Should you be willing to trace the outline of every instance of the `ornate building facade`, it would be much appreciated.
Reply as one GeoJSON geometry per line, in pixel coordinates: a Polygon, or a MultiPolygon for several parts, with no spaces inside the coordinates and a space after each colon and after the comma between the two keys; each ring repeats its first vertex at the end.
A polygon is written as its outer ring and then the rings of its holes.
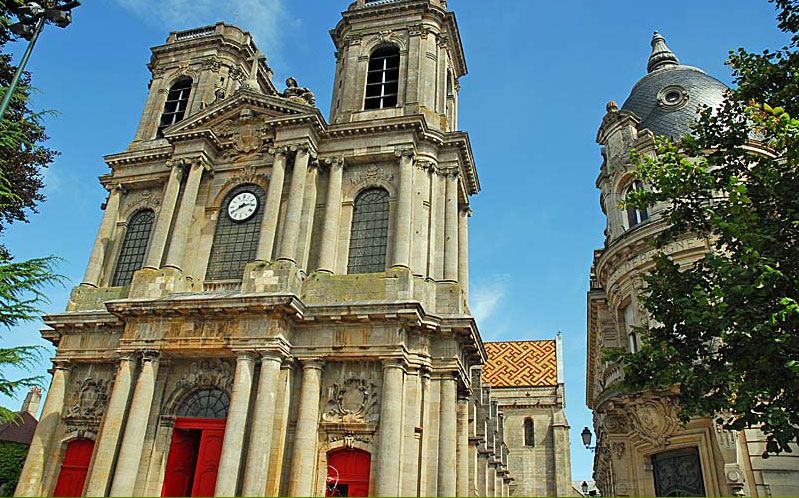
{"type": "MultiPolygon", "coordinates": [[[[759,430],[749,429],[739,432],[726,431],[709,418],[693,419],[685,426],[680,426],[673,392],[651,392],[626,393],[618,390],[616,385],[623,379],[623,367],[618,363],[604,361],[602,352],[615,347],[637,352],[641,343],[634,326],[646,326],[649,317],[637,300],[643,285],[642,275],[651,268],[655,250],[651,242],[666,226],[660,215],[665,206],[655,206],[649,211],[618,208],[619,204],[630,189],[646,188],[636,177],[628,154],[632,148],[643,154],[655,154],[655,135],[663,135],[676,139],[687,134],[700,106],[716,106],[722,102],[726,86],[699,69],[681,64],[660,35],[655,33],[646,74],[635,86],[621,109],[611,101],[597,137],[604,159],[597,182],[602,209],[607,218],[605,247],[595,253],[588,296],[588,325],[587,404],[594,412],[594,425],[597,441],[594,476],[602,495],[633,496],[783,496],[799,494],[799,456],[795,453],[762,459],[766,439],[759,430]]],[[[702,258],[708,248],[702,239],[682,239],[666,247],[665,252],[678,262],[688,264],[702,258]]]]}
{"type": "MultiPolygon", "coordinates": [[[[468,231],[470,199],[480,188],[468,135],[458,129],[458,81],[467,71],[456,19],[443,0],[356,0],[331,33],[337,51],[333,98],[328,122],[316,107],[314,94],[291,77],[282,92],[272,82],[272,71],[248,34],[225,23],[171,34],[164,45],[152,49],[150,92],[134,139],[125,152],[105,156],[110,172],[99,179],[110,194],[82,284],[73,290],[65,313],[47,316],[43,335],[57,347],[51,385],[17,490],[18,496],[273,496],[373,495],[386,496],[508,496],[516,484],[513,442],[505,446],[502,409],[480,377],[487,353],[468,307],[468,231]]],[[[562,375],[546,386],[526,386],[531,396],[542,396],[563,440],[562,375]]],[[[542,448],[554,441],[544,420],[538,423],[542,448]]],[[[559,473],[568,472],[568,444],[560,447],[559,473]]],[[[535,488],[556,494],[560,486],[535,488]]]]}

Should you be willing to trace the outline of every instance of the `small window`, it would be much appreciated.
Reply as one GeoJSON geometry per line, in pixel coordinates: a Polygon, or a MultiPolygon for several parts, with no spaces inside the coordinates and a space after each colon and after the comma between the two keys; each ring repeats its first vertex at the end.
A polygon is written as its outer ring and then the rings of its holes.
{"type": "Polygon", "coordinates": [[[534,428],[534,423],[532,419],[528,418],[524,420],[524,445],[527,447],[535,447],[534,428]]]}
{"type": "Polygon", "coordinates": [[[628,339],[628,345],[631,353],[636,353],[640,351],[640,339],[635,327],[634,313],[633,304],[628,304],[624,310],[624,319],[625,327],[628,339]]]}
{"type": "MultiPolygon", "coordinates": [[[[627,209],[627,214],[628,228],[632,228],[648,220],[649,218],[648,211],[645,209],[639,209],[630,205],[627,209]]],[[[624,197],[626,198],[628,194],[636,190],[643,190],[643,183],[639,180],[634,180],[624,192],[624,197]]]]}
{"type": "Polygon", "coordinates": [[[389,193],[383,188],[370,188],[360,193],[355,199],[351,233],[348,266],[348,274],[384,272],[386,268],[387,239],[389,224],[389,193]]]}
{"type": "Polygon", "coordinates": [[[179,79],[173,84],[168,93],[158,130],[158,137],[163,136],[163,129],[180,121],[185,117],[185,113],[187,108],[192,85],[192,78],[184,77],[179,79]]]}
{"type": "Polygon", "coordinates": [[[137,212],[130,218],[117,262],[111,286],[125,286],[130,284],[134,273],[142,268],[148,246],[154,218],[153,210],[145,209],[137,212]]]}
{"type": "Polygon", "coordinates": [[[367,76],[365,106],[366,110],[389,108],[398,106],[399,73],[400,55],[399,48],[395,46],[388,46],[377,49],[370,57],[367,76]]]}

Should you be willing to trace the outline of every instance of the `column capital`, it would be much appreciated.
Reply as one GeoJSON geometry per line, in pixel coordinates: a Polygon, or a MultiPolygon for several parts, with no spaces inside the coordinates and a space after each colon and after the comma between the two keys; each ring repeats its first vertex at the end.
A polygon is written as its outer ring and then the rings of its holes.
{"type": "Polygon", "coordinates": [[[126,193],[125,187],[119,182],[109,183],[102,186],[111,194],[117,193],[119,194],[126,193]]]}
{"type": "Polygon", "coordinates": [[[212,165],[204,155],[199,155],[197,156],[190,156],[171,159],[166,161],[166,167],[170,169],[176,168],[197,169],[201,168],[204,170],[213,172],[212,165]]]}
{"type": "Polygon", "coordinates": [[[299,142],[292,144],[288,145],[289,150],[293,152],[300,153],[308,154],[310,156],[314,158],[316,157],[316,151],[312,144],[306,141],[307,142],[299,142]]]}
{"type": "Polygon", "coordinates": [[[421,170],[426,172],[431,171],[435,171],[437,166],[436,161],[428,158],[418,158],[415,162],[415,166],[421,170]]]}
{"type": "Polygon", "coordinates": [[[472,217],[473,213],[469,205],[464,205],[460,207],[460,214],[468,218],[472,217]]]}
{"type": "Polygon", "coordinates": [[[236,355],[236,361],[244,360],[248,360],[253,363],[259,356],[259,354],[256,350],[249,349],[245,350],[235,350],[234,352],[236,355]]]}
{"type": "Polygon", "coordinates": [[[281,364],[287,359],[287,355],[284,352],[276,350],[259,350],[258,353],[260,356],[261,363],[268,362],[276,362],[281,364]]]}
{"type": "Polygon", "coordinates": [[[342,156],[329,156],[331,157],[319,158],[320,165],[321,163],[329,167],[331,171],[334,169],[343,169],[345,165],[345,158],[342,156]]]}
{"type": "Polygon", "coordinates": [[[400,369],[406,371],[408,364],[404,359],[400,358],[391,358],[389,359],[385,359],[382,361],[384,370],[391,369],[395,369],[393,368],[400,369]]]}
{"type": "Polygon", "coordinates": [[[308,358],[306,359],[300,359],[298,360],[304,370],[317,370],[321,371],[324,366],[325,362],[324,358],[308,358]]]}
{"type": "Polygon", "coordinates": [[[57,358],[52,360],[52,368],[51,370],[53,374],[57,370],[67,373],[72,369],[72,364],[70,360],[61,358],[57,358]]]}
{"type": "Polygon", "coordinates": [[[274,146],[267,149],[267,153],[276,157],[281,156],[285,157],[289,152],[289,146],[285,145],[278,146],[274,146]]]}
{"type": "Polygon", "coordinates": [[[396,147],[394,153],[395,157],[404,158],[408,158],[413,159],[416,154],[415,150],[411,147],[396,147]]]}
{"type": "Polygon", "coordinates": [[[142,350],[141,353],[141,361],[142,365],[149,363],[159,363],[161,355],[160,351],[156,350],[142,350]]]}

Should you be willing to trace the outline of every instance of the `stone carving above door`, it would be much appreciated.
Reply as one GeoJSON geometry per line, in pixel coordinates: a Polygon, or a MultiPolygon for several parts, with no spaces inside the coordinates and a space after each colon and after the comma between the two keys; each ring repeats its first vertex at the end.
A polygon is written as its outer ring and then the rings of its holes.
{"type": "Polygon", "coordinates": [[[335,383],[331,386],[328,400],[322,418],[323,422],[346,423],[375,423],[379,416],[379,408],[377,388],[374,384],[366,380],[357,378],[351,378],[341,382],[335,383]]]}

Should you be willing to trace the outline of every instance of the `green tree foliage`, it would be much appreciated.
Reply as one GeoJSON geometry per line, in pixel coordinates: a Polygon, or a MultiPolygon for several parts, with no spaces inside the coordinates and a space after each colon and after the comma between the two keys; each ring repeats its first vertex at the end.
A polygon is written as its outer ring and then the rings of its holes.
{"type": "MultiPolygon", "coordinates": [[[[35,210],[36,205],[44,200],[42,170],[51,163],[57,152],[42,145],[47,138],[41,122],[41,114],[36,114],[29,109],[30,85],[30,74],[24,73],[10,106],[0,126],[0,235],[9,223],[16,221],[27,222],[27,213],[35,210]]],[[[5,247],[0,244],[0,325],[9,328],[22,322],[34,320],[47,300],[41,289],[62,279],[54,273],[55,257],[40,258],[20,262],[15,260],[5,247]]],[[[34,376],[19,379],[11,379],[5,374],[10,366],[29,370],[36,365],[39,355],[39,347],[24,347],[0,348],[0,394],[13,395],[21,389],[40,384],[42,377],[34,376]]],[[[0,96],[8,87],[16,69],[13,65],[11,55],[3,51],[11,36],[7,28],[10,22],[9,17],[8,0],[0,3],[0,88],[0,96]]],[[[14,413],[0,406],[0,422],[13,422],[14,413]]]]}
{"type": "Polygon", "coordinates": [[[659,203],[667,207],[663,215],[669,227],[655,242],[659,249],[679,238],[698,237],[707,241],[709,253],[697,263],[680,267],[664,251],[655,260],[655,267],[645,278],[647,288],[641,300],[653,319],[644,334],[644,346],[639,354],[616,354],[626,362],[626,387],[633,390],[678,386],[684,422],[694,416],[713,416],[728,429],[759,427],[767,434],[767,453],[790,452],[789,443],[799,442],[799,177],[799,0],[771,0],[777,6],[779,27],[793,37],[789,47],[754,55],[742,49],[731,53],[729,61],[737,84],[720,109],[704,109],[697,121],[693,135],[676,143],[659,139],[655,158],[633,154],[638,164],[638,175],[651,189],[633,192],[625,202],[641,207],[659,203]]]}
{"type": "Polygon", "coordinates": [[[24,444],[14,442],[0,441],[0,496],[13,496],[28,450],[28,446],[24,444]]]}

